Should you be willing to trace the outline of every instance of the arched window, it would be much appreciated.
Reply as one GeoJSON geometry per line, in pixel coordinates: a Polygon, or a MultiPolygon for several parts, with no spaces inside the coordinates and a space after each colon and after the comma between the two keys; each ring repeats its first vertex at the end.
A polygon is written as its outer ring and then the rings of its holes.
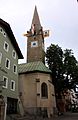
{"type": "Polygon", "coordinates": [[[48,91],[47,84],[46,83],[42,83],[41,88],[41,96],[47,98],[48,98],[48,91]]]}

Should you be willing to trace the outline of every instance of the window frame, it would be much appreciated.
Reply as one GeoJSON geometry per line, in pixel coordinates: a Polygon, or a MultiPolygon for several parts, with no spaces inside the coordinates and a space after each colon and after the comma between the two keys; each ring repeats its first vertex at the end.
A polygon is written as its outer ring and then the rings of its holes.
{"type": "Polygon", "coordinates": [[[3,36],[6,37],[6,33],[4,32],[3,31],[3,36]]]}
{"type": "Polygon", "coordinates": [[[5,67],[8,69],[10,69],[10,59],[6,58],[5,63],[5,67]],[[9,61],[8,66],[8,67],[6,66],[7,62],[6,64],[7,60],[9,61]]]}
{"type": "Polygon", "coordinates": [[[17,73],[17,65],[15,63],[13,66],[13,71],[16,75],[17,73]],[[14,69],[14,67],[15,67],[15,68],[14,69]]]}
{"type": "Polygon", "coordinates": [[[12,52],[12,56],[15,60],[16,58],[16,51],[14,49],[12,52]],[[15,53],[15,57],[14,54],[13,53],[15,53]]]}
{"type": "Polygon", "coordinates": [[[47,99],[48,97],[48,87],[46,83],[44,81],[41,85],[41,97],[47,99]]]}
{"type": "Polygon", "coordinates": [[[5,41],[4,44],[4,49],[7,53],[9,50],[9,46],[8,42],[5,41]],[[7,44],[7,48],[6,49],[5,44],[7,44]]]}
{"type": "Polygon", "coordinates": [[[3,77],[3,82],[5,78],[6,80],[5,84],[7,84],[2,86],[4,88],[8,88],[8,77],[4,76],[3,77]]]}
{"type": "Polygon", "coordinates": [[[15,91],[15,81],[14,80],[11,80],[10,88],[12,91],[15,91]],[[13,83],[13,86],[12,86],[12,83],[13,83]],[[12,87],[14,87],[12,88],[12,87]]]}

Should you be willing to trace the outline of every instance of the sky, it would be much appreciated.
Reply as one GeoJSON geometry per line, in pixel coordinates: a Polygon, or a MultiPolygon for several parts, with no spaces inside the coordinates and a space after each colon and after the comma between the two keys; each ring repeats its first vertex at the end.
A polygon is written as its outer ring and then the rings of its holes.
{"type": "Polygon", "coordinates": [[[50,36],[46,38],[45,39],[45,50],[52,44],[58,45],[60,47],[64,50],[67,49],[72,49],[75,57],[78,61],[78,4],[77,0],[0,0],[0,18],[9,23],[16,39],[22,53],[24,57],[24,59],[23,60],[19,60],[19,63],[23,63],[26,62],[27,57],[27,38],[22,35],[27,32],[30,29],[34,12],[35,4],[37,7],[37,9],[39,16],[41,24],[44,30],[50,30],[50,36]]]}

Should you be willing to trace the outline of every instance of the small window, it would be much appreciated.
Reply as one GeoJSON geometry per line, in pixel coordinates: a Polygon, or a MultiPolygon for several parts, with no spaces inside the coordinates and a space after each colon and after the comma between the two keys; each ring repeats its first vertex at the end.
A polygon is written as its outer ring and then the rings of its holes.
{"type": "Polygon", "coordinates": [[[2,57],[2,53],[0,51],[0,65],[1,63],[2,57]]]}
{"type": "Polygon", "coordinates": [[[15,81],[13,80],[11,80],[11,90],[14,91],[15,91],[15,81]]]}
{"type": "Polygon", "coordinates": [[[6,33],[4,31],[3,33],[4,37],[6,37],[6,33]]]}
{"type": "Polygon", "coordinates": [[[42,83],[41,88],[41,94],[43,98],[48,98],[48,91],[47,84],[46,83],[42,83]]]}
{"type": "Polygon", "coordinates": [[[16,53],[13,49],[12,54],[12,56],[15,60],[16,58],[16,53]]]}
{"type": "Polygon", "coordinates": [[[2,27],[0,27],[0,32],[4,35],[2,36],[6,37],[6,34],[2,27]]]}
{"type": "Polygon", "coordinates": [[[3,88],[7,88],[8,86],[8,78],[4,76],[3,75],[3,79],[4,83],[3,88]]]}
{"type": "Polygon", "coordinates": [[[8,52],[9,50],[9,45],[5,40],[4,45],[4,50],[8,52]]]}
{"type": "Polygon", "coordinates": [[[6,57],[5,66],[7,69],[10,69],[10,60],[7,58],[6,57]]]}
{"type": "Polygon", "coordinates": [[[14,63],[13,70],[14,71],[12,72],[17,73],[17,67],[14,63]]]}

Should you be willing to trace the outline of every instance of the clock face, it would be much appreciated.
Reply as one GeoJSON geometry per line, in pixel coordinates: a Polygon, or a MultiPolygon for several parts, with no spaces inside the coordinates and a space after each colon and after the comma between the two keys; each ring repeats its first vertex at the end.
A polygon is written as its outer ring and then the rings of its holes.
{"type": "Polygon", "coordinates": [[[32,42],[31,43],[31,47],[38,47],[38,41],[34,41],[32,42]]]}

